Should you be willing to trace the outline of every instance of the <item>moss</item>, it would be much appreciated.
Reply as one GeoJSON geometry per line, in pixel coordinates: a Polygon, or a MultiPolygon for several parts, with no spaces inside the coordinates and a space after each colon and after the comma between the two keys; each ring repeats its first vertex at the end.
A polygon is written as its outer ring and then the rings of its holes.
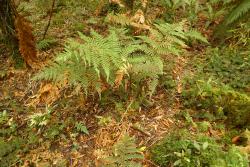
{"type": "Polygon", "coordinates": [[[223,119],[226,118],[226,123],[233,126],[238,127],[243,127],[245,128],[250,126],[250,98],[247,94],[241,93],[230,88],[225,86],[221,86],[217,84],[212,83],[212,81],[207,81],[199,80],[188,90],[184,91],[183,96],[185,100],[185,106],[200,111],[207,110],[219,119],[223,119]]]}
{"type": "Polygon", "coordinates": [[[213,138],[202,135],[193,135],[184,130],[179,132],[175,132],[170,134],[162,141],[154,146],[151,150],[152,158],[154,162],[160,166],[179,166],[192,167],[213,166],[224,167],[228,166],[247,167],[248,165],[248,161],[246,156],[240,153],[238,149],[234,147],[229,147],[228,151],[224,151],[225,148],[220,144],[217,143],[213,138]]]}

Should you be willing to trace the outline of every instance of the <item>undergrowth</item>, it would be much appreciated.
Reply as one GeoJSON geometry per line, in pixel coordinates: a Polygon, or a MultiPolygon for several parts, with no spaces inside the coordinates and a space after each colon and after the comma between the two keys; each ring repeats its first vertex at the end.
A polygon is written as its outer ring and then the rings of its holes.
{"type": "Polygon", "coordinates": [[[200,134],[196,135],[192,134],[185,130],[179,130],[168,135],[159,143],[153,146],[151,150],[152,155],[152,159],[160,166],[176,166],[195,167],[193,166],[202,167],[204,166],[223,167],[231,166],[236,167],[248,167],[248,160],[246,155],[242,153],[234,146],[228,148],[224,148],[223,144],[218,143],[214,138],[210,137],[200,134]]]}
{"type": "MultiPolygon", "coordinates": [[[[250,128],[250,66],[249,47],[250,40],[249,17],[249,0],[203,0],[162,0],[158,1],[132,0],[85,0],[81,1],[67,0],[57,0],[52,11],[52,0],[37,0],[31,1],[22,0],[14,2],[18,5],[17,11],[31,22],[34,28],[34,35],[41,40],[51,12],[52,16],[51,23],[47,32],[48,38],[38,41],[36,45],[40,56],[52,57],[56,54],[53,60],[37,73],[33,79],[44,83],[53,82],[58,88],[54,89],[43,92],[43,83],[37,95],[33,95],[38,87],[31,81],[28,88],[17,81],[15,75],[21,74],[9,67],[0,71],[0,101],[0,126],[0,166],[56,166],[83,165],[98,166],[99,161],[104,162],[99,166],[141,166],[148,163],[153,164],[151,160],[159,166],[177,166],[246,167],[250,165],[246,153],[250,153],[249,149],[250,143],[244,132],[250,133],[245,129],[250,128]],[[146,148],[157,139],[162,137],[163,131],[170,133],[150,149],[146,148]],[[53,109],[42,102],[42,98],[56,99],[51,105],[53,109]],[[16,106],[12,104],[12,95],[22,101],[16,106]],[[5,86],[10,83],[15,92],[10,92],[5,86]],[[129,132],[125,135],[117,134],[124,128],[129,132]],[[97,139],[103,133],[104,139],[99,144],[97,139]],[[182,127],[173,130],[172,123],[182,127]],[[170,115],[174,112],[178,113],[173,119],[170,115]],[[30,110],[29,105],[35,105],[34,109],[30,110]],[[64,48],[60,46],[65,39],[64,48]],[[89,164],[84,164],[86,158],[89,164]],[[58,94],[54,98],[53,93],[58,94]]],[[[6,48],[1,46],[7,41],[2,38],[3,34],[0,29],[0,43],[1,62],[5,63],[6,48]]],[[[43,66],[43,62],[36,63],[43,66]]],[[[30,77],[25,71],[25,76],[30,77]]]]}

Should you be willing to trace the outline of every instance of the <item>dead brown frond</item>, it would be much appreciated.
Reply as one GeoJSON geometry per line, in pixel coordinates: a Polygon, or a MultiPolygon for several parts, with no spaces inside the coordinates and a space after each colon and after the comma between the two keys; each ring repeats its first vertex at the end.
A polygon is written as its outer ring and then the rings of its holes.
{"type": "Polygon", "coordinates": [[[42,84],[41,84],[40,88],[37,93],[34,97],[34,99],[27,105],[30,106],[36,106],[41,103],[49,106],[54,102],[60,98],[60,90],[58,85],[54,85],[50,83],[44,83],[42,84]]]}
{"type": "Polygon", "coordinates": [[[19,42],[19,50],[21,55],[27,64],[28,65],[31,67],[33,67],[34,63],[38,62],[37,61],[37,53],[35,45],[35,39],[32,33],[32,28],[30,23],[23,17],[19,15],[17,15],[15,19],[15,28],[17,33],[17,37],[19,42]]]}

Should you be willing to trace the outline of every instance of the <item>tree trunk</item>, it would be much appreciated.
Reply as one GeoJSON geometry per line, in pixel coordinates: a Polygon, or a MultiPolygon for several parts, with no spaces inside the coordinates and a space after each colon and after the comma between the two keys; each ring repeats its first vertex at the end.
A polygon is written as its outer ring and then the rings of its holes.
{"type": "Polygon", "coordinates": [[[14,4],[13,4],[11,0],[0,0],[0,28],[1,30],[7,45],[12,50],[12,54],[14,59],[16,62],[22,59],[21,58],[21,57],[18,50],[18,40],[16,35],[14,21],[16,13],[14,4]]]}

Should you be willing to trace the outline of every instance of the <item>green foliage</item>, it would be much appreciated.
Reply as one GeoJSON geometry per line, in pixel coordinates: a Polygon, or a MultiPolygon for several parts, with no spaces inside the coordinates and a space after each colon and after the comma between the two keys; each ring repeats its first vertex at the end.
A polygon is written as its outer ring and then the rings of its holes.
{"type": "Polygon", "coordinates": [[[225,24],[228,25],[229,25],[235,22],[241,18],[241,17],[246,16],[247,16],[248,12],[249,14],[250,8],[250,1],[248,0],[240,0],[239,2],[234,9],[230,12],[228,16],[226,16],[225,20],[225,24]]]}
{"type": "Polygon", "coordinates": [[[39,41],[37,44],[37,48],[40,50],[47,50],[51,48],[52,46],[56,44],[57,40],[52,38],[47,38],[49,39],[44,39],[39,41]]]}
{"type": "Polygon", "coordinates": [[[249,126],[249,95],[248,90],[250,81],[249,79],[250,61],[248,52],[223,48],[215,48],[213,49],[209,49],[206,54],[206,59],[199,59],[193,60],[193,65],[196,70],[196,72],[192,78],[188,75],[188,80],[186,84],[186,88],[183,92],[183,101],[185,106],[199,111],[197,113],[200,117],[206,117],[209,119],[221,119],[226,120],[227,125],[231,125],[241,127],[245,127],[249,126]]]}
{"type": "Polygon", "coordinates": [[[35,113],[29,116],[29,123],[30,121],[29,125],[32,127],[39,127],[46,126],[48,123],[51,117],[52,110],[48,108],[46,108],[46,112],[44,113],[35,113]]]}
{"type": "Polygon", "coordinates": [[[181,131],[177,131],[172,133],[165,137],[163,141],[155,145],[151,150],[152,158],[158,165],[163,166],[170,166],[201,167],[205,166],[222,167],[232,166],[235,167],[248,167],[248,161],[247,156],[243,154],[235,147],[229,147],[226,152],[222,145],[218,144],[213,138],[200,135],[193,135],[185,131],[181,131]]]}
{"type": "Polygon", "coordinates": [[[64,122],[60,123],[61,122],[57,121],[51,125],[50,124],[44,132],[44,136],[48,139],[53,140],[61,134],[62,134],[63,130],[65,126],[64,122]]]}
{"type": "Polygon", "coordinates": [[[105,159],[107,167],[141,167],[142,165],[138,162],[135,161],[138,160],[143,160],[144,158],[144,157],[136,147],[134,138],[130,137],[129,135],[125,134],[122,138],[115,143],[112,149],[112,155],[108,157],[105,159]]]}
{"type": "Polygon", "coordinates": [[[207,53],[207,57],[208,57],[206,61],[207,63],[202,67],[204,72],[206,72],[208,76],[213,77],[219,79],[220,82],[222,82],[235,89],[241,90],[242,89],[247,89],[250,85],[250,80],[249,76],[250,68],[250,54],[247,52],[237,50],[222,48],[215,48],[213,49],[208,49],[207,53]]]}
{"type": "Polygon", "coordinates": [[[10,139],[9,137],[15,133],[16,129],[16,124],[7,112],[8,111],[4,111],[0,113],[0,156],[0,161],[1,167],[8,167],[15,163],[18,159],[17,154],[18,154],[20,150],[18,150],[22,147],[23,141],[21,138],[14,136],[13,135],[10,139]],[[8,140],[6,139],[7,137],[8,139],[8,140]]]}
{"type": "Polygon", "coordinates": [[[79,122],[78,121],[75,125],[76,130],[78,131],[86,134],[89,135],[89,132],[87,128],[83,123],[79,122]]]}
{"type": "Polygon", "coordinates": [[[199,1],[197,0],[161,0],[160,3],[161,4],[166,8],[164,9],[168,11],[166,12],[165,13],[165,18],[168,22],[171,21],[175,21],[179,19],[180,18],[186,18],[191,22],[195,22],[193,21],[197,20],[197,15],[202,9],[202,7],[199,1]]]}
{"type": "Polygon", "coordinates": [[[228,38],[230,41],[230,45],[235,48],[236,46],[236,48],[239,47],[237,48],[243,47],[248,49],[249,51],[250,41],[250,24],[249,22],[247,23],[240,23],[239,26],[230,30],[229,31],[230,35],[231,34],[229,38],[228,38]]]}
{"type": "Polygon", "coordinates": [[[211,1],[207,2],[206,5],[205,10],[202,11],[208,19],[206,23],[206,27],[210,26],[208,25],[217,20],[226,13],[226,9],[222,7],[223,8],[219,8],[219,9],[214,6],[218,6],[218,5],[220,2],[220,0],[215,0],[215,2],[211,1]]]}
{"type": "Polygon", "coordinates": [[[98,120],[98,125],[101,126],[107,126],[112,120],[111,116],[103,117],[105,116],[95,116],[98,120]]]}
{"type": "Polygon", "coordinates": [[[205,37],[204,37],[198,32],[194,30],[186,31],[185,30],[185,21],[183,21],[179,23],[171,24],[167,23],[155,24],[155,29],[151,29],[151,35],[153,37],[143,36],[139,37],[148,44],[153,50],[147,50],[148,53],[152,55],[156,53],[160,55],[172,54],[176,55],[180,55],[180,54],[183,50],[183,48],[187,47],[186,42],[190,40],[190,39],[194,40],[198,40],[203,42],[208,43],[208,42],[205,37]]]}
{"type": "Polygon", "coordinates": [[[0,137],[3,136],[3,137],[9,135],[14,132],[15,132],[17,124],[16,126],[16,124],[11,118],[9,114],[8,114],[6,110],[5,110],[1,113],[0,114],[0,137]]]}
{"type": "Polygon", "coordinates": [[[79,35],[83,42],[78,42],[75,40],[69,40],[65,47],[65,51],[57,56],[54,63],[49,67],[46,68],[34,78],[38,80],[44,79],[58,82],[67,80],[70,85],[81,85],[87,94],[89,90],[96,90],[100,95],[103,82],[104,83],[108,83],[111,87],[116,86],[115,83],[119,78],[117,79],[118,72],[125,77],[135,77],[137,82],[145,81],[153,84],[148,88],[153,91],[158,75],[162,73],[163,66],[160,58],[156,56],[155,57],[148,55],[145,51],[146,46],[135,41],[130,38],[120,40],[118,35],[114,30],[110,30],[109,35],[105,37],[91,30],[91,38],[80,33],[79,35]]]}
{"type": "MultiPolygon", "coordinates": [[[[218,83],[220,82],[229,86],[237,90],[247,92],[247,89],[250,85],[249,86],[250,81],[248,75],[249,77],[250,63],[250,59],[248,51],[232,49],[230,48],[208,48],[207,52],[206,53],[205,59],[200,59],[198,58],[191,61],[193,61],[192,66],[197,69],[195,74],[193,78],[193,82],[196,79],[200,79],[207,80],[207,78],[215,78],[218,83]]],[[[191,80],[187,81],[191,84],[193,84],[191,80]]]]}
{"type": "Polygon", "coordinates": [[[23,143],[22,139],[18,138],[15,138],[8,141],[4,141],[4,139],[0,137],[0,161],[1,167],[7,167],[11,166],[17,162],[18,158],[17,156],[20,151],[19,149],[20,149],[23,143]]]}
{"type": "Polygon", "coordinates": [[[130,26],[132,22],[131,19],[126,16],[127,15],[121,14],[115,14],[112,12],[110,13],[109,13],[105,19],[106,22],[109,23],[117,24],[123,26],[130,26]]]}
{"type": "Polygon", "coordinates": [[[189,89],[183,92],[183,96],[186,100],[185,102],[186,106],[188,106],[197,110],[208,110],[220,117],[225,115],[227,118],[227,123],[236,126],[249,126],[250,120],[250,97],[247,95],[233,90],[225,86],[219,86],[215,83],[210,80],[207,81],[197,80],[195,84],[189,89]]]}

